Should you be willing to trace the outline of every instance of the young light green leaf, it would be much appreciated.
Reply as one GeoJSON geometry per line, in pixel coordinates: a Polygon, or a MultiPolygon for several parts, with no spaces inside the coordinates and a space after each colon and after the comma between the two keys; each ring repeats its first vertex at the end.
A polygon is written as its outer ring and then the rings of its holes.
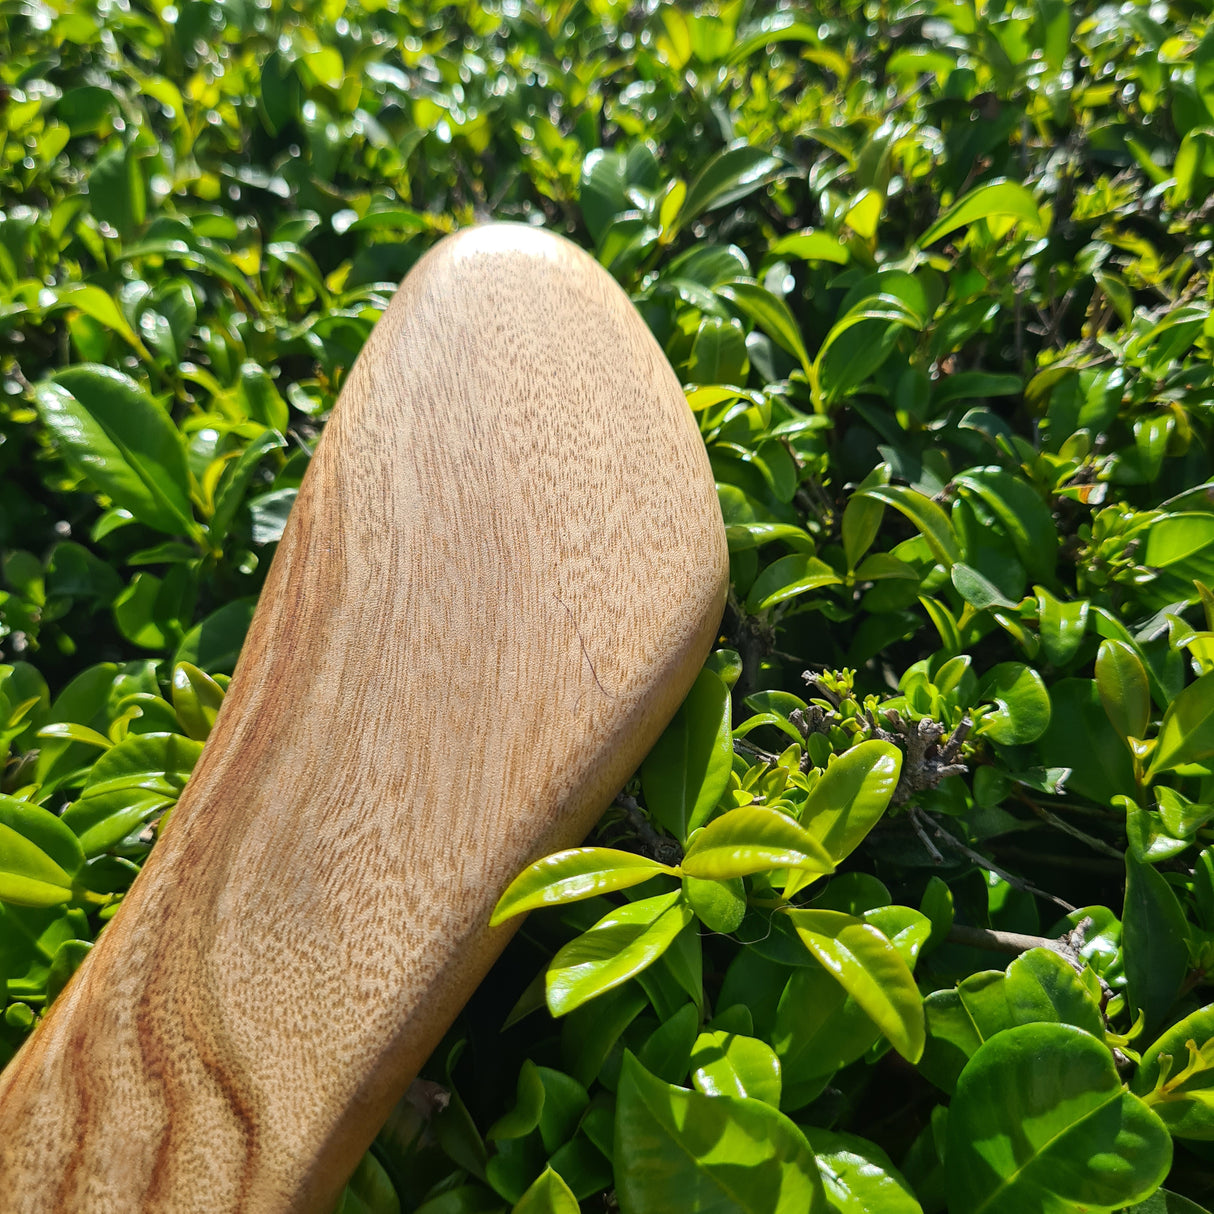
{"type": "Polygon", "coordinates": [[[922,1214],[922,1208],[909,1186],[884,1152],[873,1143],[855,1135],[834,1133],[824,1129],[809,1127],[805,1131],[818,1163],[831,1207],[839,1214],[922,1214]]]}
{"type": "Polygon", "coordinates": [[[1089,605],[1086,600],[1064,602],[1054,597],[1047,589],[1039,585],[1033,587],[1038,603],[1038,629],[1043,653],[1048,661],[1055,666],[1065,666],[1077,653],[1085,635],[1089,605]]]}
{"type": "Polygon", "coordinates": [[[225,692],[214,679],[191,663],[183,662],[174,667],[172,681],[172,701],[177,720],[188,737],[200,741],[206,741],[225,696],[225,692]]]}
{"type": "Polygon", "coordinates": [[[833,862],[838,865],[854,850],[885,812],[900,779],[902,756],[898,748],[884,741],[870,740],[861,743],[832,760],[812,789],[802,813],[805,830],[818,840],[833,862]]]}
{"type": "Polygon", "coordinates": [[[677,870],[637,854],[607,848],[583,847],[555,853],[532,864],[514,879],[498,901],[490,921],[491,926],[536,908],[567,903],[634,886],[663,873],[677,875],[677,870]]]}
{"type": "Polygon", "coordinates": [[[1214,1139],[1214,1005],[1207,1005],[1185,1017],[1164,1031],[1156,1041],[1142,1051],[1142,1061],[1132,1081],[1131,1090],[1148,1101],[1175,1137],[1209,1141],[1214,1139]]]}
{"type": "Polygon", "coordinates": [[[59,372],[53,379],[37,386],[34,392],[43,418],[70,461],[118,506],[128,509],[144,524],[171,535],[191,535],[195,529],[189,497],[189,478],[184,452],[176,426],[133,380],[109,367],[82,365],[59,372]]]}
{"type": "Polygon", "coordinates": [[[910,1061],[917,1061],[923,1052],[925,1033],[922,1000],[909,967],[889,940],[874,926],[845,913],[827,910],[793,910],[786,913],[801,941],[814,957],[840,984],[889,1039],[897,1051],[910,1061]]]}
{"type": "Polygon", "coordinates": [[[1150,721],[1151,701],[1148,677],[1141,660],[1130,645],[1121,640],[1107,639],[1100,644],[1095,664],[1095,678],[1102,705],[1112,725],[1123,738],[1144,739],[1150,721]]]}
{"type": "Polygon", "coordinates": [[[945,1166],[949,1174],[949,1214],[1022,1214],[1029,1210],[1114,1211],[1147,1197],[1164,1180],[1172,1158],[1171,1139],[1164,1124],[1140,1099],[1123,1088],[1108,1047],[1083,1030],[1068,1024],[1027,1024],[1000,1032],[980,1047],[962,1073],[949,1113],[945,1166]]]}
{"type": "Polygon", "coordinates": [[[712,1029],[700,1034],[694,1045],[690,1059],[693,1086],[704,1094],[754,1098],[778,1108],[781,1094],[781,1069],[779,1059],[769,1044],[754,1037],[712,1029]]]}
{"type": "Polygon", "coordinates": [[[559,1174],[548,1165],[513,1207],[511,1214],[579,1214],[580,1207],[574,1194],[559,1174]]]}
{"type": "Polygon", "coordinates": [[[682,870],[688,876],[704,879],[719,880],[740,877],[777,868],[790,868],[817,874],[832,872],[834,866],[829,855],[817,838],[791,818],[777,810],[759,806],[745,806],[730,811],[712,821],[692,839],[682,862],[682,870]]]}
{"type": "Polygon", "coordinates": [[[0,796],[0,901],[23,907],[50,907],[71,901],[73,878],[84,862],[83,850],[70,828],[46,809],[8,796],[0,796]]]}
{"type": "Polygon", "coordinates": [[[739,927],[745,916],[747,904],[744,882],[740,877],[723,880],[707,880],[686,876],[683,880],[684,894],[698,918],[709,930],[724,934],[732,933],[739,927]]]}
{"type": "Polygon", "coordinates": [[[677,889],[671,893],[631,903],[605,916],[591,928],[561,948],[551,962],[546,975],[546,997],[552,1016],[564,1015],[594,997],[623,983],[656,961],[695,916],[677,889]]]}

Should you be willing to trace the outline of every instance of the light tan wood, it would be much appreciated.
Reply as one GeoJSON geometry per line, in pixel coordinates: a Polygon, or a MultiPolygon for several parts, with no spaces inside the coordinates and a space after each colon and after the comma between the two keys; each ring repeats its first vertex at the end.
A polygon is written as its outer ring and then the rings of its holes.
{"type": "Polygon", "coordinates": [[[166,833],[112,924],[38,1030],[0,1078],[0,1209],[7,1214],[325,1210],[391,1108],[504,945],[511,929],[486,927],[495,898],[528,861],[581,840],[676,710],[708,650],[723,607],[727,564],[723,530],[706,455],[674,374],[623,292],[593,260],[562,239],[520,225],[491,225],[448,237],[409,273],[352,371],[298,496],[217,725],[166,833]]]}

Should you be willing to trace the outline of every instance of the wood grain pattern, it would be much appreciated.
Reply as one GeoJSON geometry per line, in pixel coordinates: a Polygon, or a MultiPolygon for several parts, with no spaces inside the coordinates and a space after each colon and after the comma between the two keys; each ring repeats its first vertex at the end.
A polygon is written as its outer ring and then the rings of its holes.
{"type": "Polygon", "coordinates": [[[446,239],[410,272],[351,372],[292,512],[217,726],[172,821],[119,913],[43,1024],[0,1078],[0,1208],[10,1214],[326,1210],[389,1110],[503,947],[511,929],[486,927],[495,898],[527,861],[581,839],[673,715],[707,652],[723,607],[728,561],[707,458],[673,372],[622,291],[597,264],[564,240],[519,225],[488,225],[446,239]]]}

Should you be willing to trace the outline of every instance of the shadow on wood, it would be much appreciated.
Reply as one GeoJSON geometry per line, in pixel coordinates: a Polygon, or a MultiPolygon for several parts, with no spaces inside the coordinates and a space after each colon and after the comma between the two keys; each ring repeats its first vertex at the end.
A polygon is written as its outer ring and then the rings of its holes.
{"type": "Polygon", "coordinates": [[[354,367],[305,478],[212,738],[166,832],[117,916],[47,1018],[0,1079],[0,1188],[4,1211],[325,1211],[386,1115],[503,947],[511,929],[486,926],[496,897],[526,862],[582,838],[673,715],[709,649],[723,607],[728,559],[707,457],[675,376],[645,326],[608,273],[563,239],[517,225],[471,229],[445,240],[408,275],[354,367]]]}

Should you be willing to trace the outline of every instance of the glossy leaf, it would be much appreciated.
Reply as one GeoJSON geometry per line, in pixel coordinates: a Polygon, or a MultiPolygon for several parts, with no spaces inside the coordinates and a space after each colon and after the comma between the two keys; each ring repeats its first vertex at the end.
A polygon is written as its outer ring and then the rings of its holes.
{"type": "Polygon", "coordinates": [[[1162,1122],[1140,1099],[1123,1089],[1108,1048],[1081,1029],[1065,1024],[1028,1024],[998,1034],[979,1048],[961,1076],[950,1110],[945,1164],[949,1177],[949,1214],[1020,1214],[1027,1209],[1111,1211],[1147,1197],[1162,1181],[1172,1160],[1171,1140],[1162,1122]]]}
{"type": "Polygon", "coordinates": [[[682,871],[689,876],[702,879],[721,880],[740,877],[777,868],[791,868],[812,873],[824,874],[833,870],[833,861],[816,837],[782,812],[762,807],[746,806],[730,811],[713,821],[693,838],[683,859],[682,871]]]}
{"type": "Polygon", "coordinates": [[[893,506],[906,516],[920,531],[938,561],[947,567],[960,558],[961,554],[952,525],[944,511],[934,501],[908,486],[898,485],[874,485],[859,492],[869,497],[893,506]]]}
{"type": "Polygon", "coordinates": [[[909,968],[892,944],[878,929],[850,915],[830,910],[795,910],[786,913],[799,939],[816,959],[840,984],[888,1038],[897,1050],[910,1061],[917,1061],[923,1051],[925,1033],[922,1000],[909,968]]]}
{"type": "Polygon", "coordinates": [[[176,430],[168,416],[157,407],[133,380],[105,366],[80,366],[63,371],[36,389],[41,415],[69,460],[117,505],[130,510],[140,522],[171,535],[190,535],[193,528],[185,455],[176,430]]]}
{"type": "Polygon", "coordinates": [[[996,709],[985,716],[980,725],[980,732],[1001,744],[1014,745],[1036,741],[1046,730],[1051,720],[1051,707],[1049,694],[1039,673],[1030,667],[1017,662],[1006,662],[993,667],[983,680],[978,693],[982,700],[995,702],[996,709]]]}
{"type": "Polygon", "coordinates": [[[1101,642],[1095,665],[1096,684],[1105,711],[1114,727],[1123,738],[1145,738],[1151,713],[1151,698],[1146,670],[1138,656],[1130,646],[1123,641],[1107,639],[1101,642]]]}
{"type": "Polygon", "coordinates": [[[172,700],[176,717],[187,736],[203,742],[208,737],[224,698],[224,690],[206,673],[190,663],[184,662],[174,666],[172,681],[172,700]]]}
{"type": "Polygon", "coordinates": [[[1188,928],[1182,908],[1172,888],[1157,870],[1127,854],[1125,898],[1122,920],[1122,936],[1128,999],[1131,1009],[1144,1012],[1146,1031],[1153,1032],[1163,1023],[1179,993],[1188,970],[1188,928]]]}
{"type": "Polygon", "coordinates": [[[76,835],[54,815],[42,808],[4,795],[0,800],[0,900],[16,906],[36,908],[55,906],[69,901],[72,896],[73,877],[85,859],[76,835]]]}
{"type": "Polygon", "coordinates": [[[813,787],[802,811],[802,820],[807,831],[818,840],[829,857],[837,865],[855,849],[885,812],[899,781],[902,765],[902,753],[890,743],[870,739],[854,746],[831,762],[813,787]]]}
{"type": "Polygon", "coordinates": [[[707,1095],[721,1095],[753,1098],[779,1108],[781,1092],[781,1069],[778,1057],[768,1044],[754,1037],[713,1030],[699,1034],[691,1054],[692,1082],[697,1090],[707,1095]]]}
{"type": "Polygon", "coordinates": [[[665,1084],[645,1071],[631,1054],[625,1054],[617,1103],[614,1164],[617,1196],[622,1214],[668,1214],[673,1210],[694,1214],[730,1211],[735,1214],[821,1214],[828,1209],[818,1171],[807,1142],[791,1121],[762,1101],[728,1096],[710,1096],[665,1084]]]}
{"type": "Polygon", "coordinates": [[[762,148],[755,146],[740,146],[723,151],[710,159],[690,184],[679,217],[680,226],[684,226],[708,211],[728,205],[746,196],[775,178],[784,168],[783,163],[762,148]]]}
{"type": "Polygon", "coordinates": [[[554,1016],[564,1015],[594,997],[623,983],[656,961],[694,917],[678,890],[671,893],[631,903],[603,917],[591,928],[561,948],[550,963],[546,978],[546,995],[549,1008],[554,1016]]]}
{"type": "Polygon", "coordinates": [[[674,874],[676,870],[634,853],[605,848],[585,847],[555,853],[536,862],[523,871],[503,893],[494,910],[490,923],[494,925],[538,907],[572,902],[639,884],[663,873],[674,874]]]}
{"type": "Polygon", "coordinates": [[[547,1167],[512,1208],[511,1214],[578,1214],[580,1208],[576,1198],[561,1176],[551,1168],[547,1167]]]}
{"type": "Polygon", "coordinates": [[[826,1191],[829,1207],[840,1214],[922,1214],[922,1208],[909,1186],[880,1147],[856,1135],[835,1133],[821,1128],[806,1128],[806,1135],[814,1152],[826,1191]]]}

